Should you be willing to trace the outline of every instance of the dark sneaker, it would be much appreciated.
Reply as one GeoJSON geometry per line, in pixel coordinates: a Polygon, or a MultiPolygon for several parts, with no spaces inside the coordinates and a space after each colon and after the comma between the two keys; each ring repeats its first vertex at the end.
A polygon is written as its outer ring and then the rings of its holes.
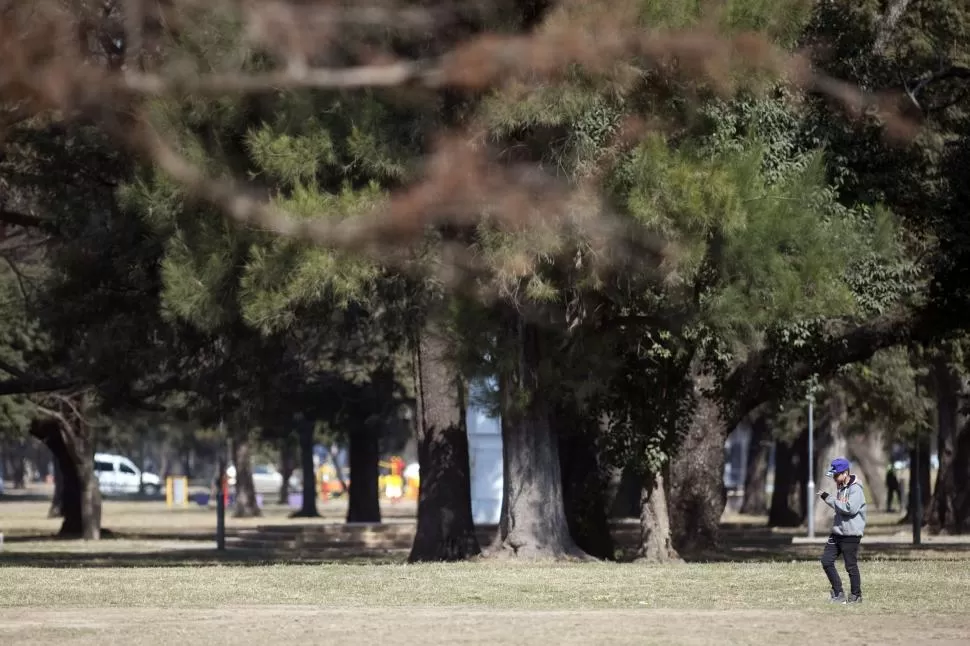
{"type": "Polygon", "coordinates": [[[847,603],[846,595],[842,592],[838,593],[830,592],[830,603],[836,603],[843,604],[847,603]]]}
{"type": "Polygon", "coordinates": [[[857,604],[862,603],[862,597],[860,593],[860,595],[850,594],[846,599],[845,603],[850,604],[857,604]]]}

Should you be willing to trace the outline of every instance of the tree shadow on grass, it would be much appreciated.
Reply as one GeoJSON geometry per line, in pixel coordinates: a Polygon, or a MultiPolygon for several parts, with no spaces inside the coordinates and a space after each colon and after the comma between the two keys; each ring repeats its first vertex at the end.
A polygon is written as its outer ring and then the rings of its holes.
{"type": "MultiPolygon", "coordinates": [[[[766,527],[749,528],[739,531],[724,532],[722,544],[718,550],[681,554],[686,562],[760,562],[815,561],[820,560],[825,543],[792,543],[793,533],[775,532],[766,527]]],[[[863,539],[859,558],[865,561],[878,560],[918,560],[925,559],[963,561],[970,561],[970,542],[957,544],[949,543],[927,543],[917,546],[910,543],[889,541],[886,536],[874,535],[863,539]]]]}
{"type": "MultiPolygon", "coordinates": [[[[155,530],[118,531],[102,528],[100,541],[125,540],[136,541],[140,540],[173,541],[211,541],[215,543],[215,532],[203,530],[199,531],[181,530],[168,532],[155,530]]],[[[61,537],[56,533],[15,533],[5,535],[4,542],[10,544],[65,542],[73,539],[61,537]]],[[[226,538],[233,538],[239,534],[239,530],[226,528],[226,538]]]]}
{"type": "Polygon", "coordinates": [[[166,568],[220,566],[315,565],[329,563],[338,563],[352,565],[403,564],[406,560],[407,553],[396,554],[354,553],[321,555],[317,554],[301,555],[292,551],[276,552],[265,550],[248,550],[236,548],[219,551],[213,548],[129,553],[104,551],[79,552],[71,551],[17,552],[0,553],[0,571],[6,567],[53,568],[166,568]]]}
{"type": "MultiPolygon", "coordinates": [[[[6,541],[12,549],[0,553],[0,570],[5,567],[62,568],[104,568],[115,567],[146,568],[229,565],[248,566],[337,563],[358,565],[401,564],[406,561],[408,550],[386,545],[382,548],[354,546],[332,547],[324,549],[263,546],[253,547],[232,544],[237,530],[227,530],[228,548],[221,552],[216,549],[214,532],[182,532],[142,531],[114,532],[100,542],[66,542],[52,534],[7,537],[6,541]],[[125,542],[163,541],[168,544],[155,550],[152,545],[136,546],[127,552],[125,542]],[[21,547],[29,543],[41,544],[41,549],[25,551],[21,547]],[[54,542],[65,542],[63,548],[54,542]]],[[[763,526],[744,525],[736,527],[724,526],[720,550],[681,554],[687,563],[807,562],[820,560],[823,544],[791,543],[798,530],[780,531],[763,526]]],[[[961,544],[925,544],[917,547],[907,543],[887,543],[886,537],[873,536],[863,540],[860,558],[864,561],[942,560],[965,563],[970,561],[970,542],[961,544]]],[[[620,562],[632,560],[636,549],[635,531],[615,531],[620,562]]]]}

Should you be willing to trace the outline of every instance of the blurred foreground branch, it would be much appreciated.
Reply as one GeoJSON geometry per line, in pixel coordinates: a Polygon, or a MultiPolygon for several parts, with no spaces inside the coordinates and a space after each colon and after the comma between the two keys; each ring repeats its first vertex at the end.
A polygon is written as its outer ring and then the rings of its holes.
{"type": "MultiPolygon", "coordinates": [[[[740,69],[773,75],[802,89],[827,95],[853,116],[879,115],[890,137],[912,138],[917,126],[900,113],[896,96],[868,93],[816,71],[804,55],[785,52],[755,32],[728,36],[705,30],[672,31],[637,28],[635,16],[621,10],[577,12],[553,11],[538,28],[526,34],[487,33],[473,36],[428,59],[408,59],[378,51],[364,64],[330,68],[311,65],[345,24],[400,22],[400,27],[430,29],[443,14],[421,7],[340,7],[331,2],[216,3],[215,8],[235,7],[247,38],[266,51],[275,52],[279,67],[265,71],[202,71],[204,60],[194,69],[164,65],[166,52],[158,47],[145,53],[155,60],[154,71],[144,71],[142,52],[125,52],[125,63],[116,63],[117,52],[131,46],[150,48],[134,19],[149,16],[148,5],[134,0],[115,26],[107,17],[118,13],[117,5],[96,14],[73,13],[54,1],[9,2],[0,13],[0,105],[30,106],[37,113],[99,120],[194,195],[216,206],[238,223],[335,249],[366,253],[388,261],[388,251],[417,240],[428,227],[473,226],[484,218],[506,230],[538,225],[599,227],[599,234],[615,225],[602,223],[602,208],[592,217],[562,217],[577,194],[532,164],[504,165],[488,159],[488,149],[474,138],[441,137],[423,180],[393,196],[381,212],[342,220],[330,217],[299,218],[250,194],[238,183],[208,177],[157,135],[142,115],[148,98],[258,93],[302,89],[340,90],[415,86],[473,92],[496,88],[515,80],[536,86],[554,81],[579,65],[588,73],[632,84],[651,74],[680,76],[730,93],[735,72],[740,69]]],[[[207,10],[196,1],[172,0],[159,4],[165,16],[155,16],[157,24],[177,25],[180,15],[207,10]]]]}

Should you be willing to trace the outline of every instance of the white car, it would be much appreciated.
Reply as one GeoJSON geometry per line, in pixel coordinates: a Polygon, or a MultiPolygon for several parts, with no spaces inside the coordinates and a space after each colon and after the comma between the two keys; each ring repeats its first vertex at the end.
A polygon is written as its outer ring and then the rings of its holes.
{"type": "MultiPolygon", "coordinates": [[[[257,464],[252,467],[254,488],[257,493],[278,493],[282,487],[283,477],[281,473],[271,464],[257,464]]],[[[226,470],[226,475],[229,487],[235,487],[236,483],[236,469],[234,465],[229,465],[226,470]]],[[[303,481],[294,475],[290,478],[289,485],[292,490],[301,490],[303,481]]]]}
{"type": "Polygon", "coordinates": [[[153,473],[143,472],[129,459],[121,455],[102,453],[96,453],[94,457],[95,475],[98,479],[100,492],[104,495],[115,495],[143,493],[152,496],[157,495],[161,490],[161,480],[159,476],[153,473]]]}

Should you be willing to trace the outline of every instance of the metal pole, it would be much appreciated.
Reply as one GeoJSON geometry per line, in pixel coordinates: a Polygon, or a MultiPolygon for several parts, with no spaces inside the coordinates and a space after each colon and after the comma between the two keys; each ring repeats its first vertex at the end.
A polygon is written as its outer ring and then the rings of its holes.
{"type": "Polygon", "coordinates": [[[815,495],[814,466],[814,395],[809,395],[808,420],[808,483],[807,512],[808,538],[815,538],[815,521],[814,517],[815,495]]]}
{"type": "Polygon", "coordinates": [[[911,487],[914,495],[912,510],[913,545],[921,545],[921,532],[922,510],[920,469],[920,437],[916,441],[915,462],[910,472],[913,474],[911,487]]]}

